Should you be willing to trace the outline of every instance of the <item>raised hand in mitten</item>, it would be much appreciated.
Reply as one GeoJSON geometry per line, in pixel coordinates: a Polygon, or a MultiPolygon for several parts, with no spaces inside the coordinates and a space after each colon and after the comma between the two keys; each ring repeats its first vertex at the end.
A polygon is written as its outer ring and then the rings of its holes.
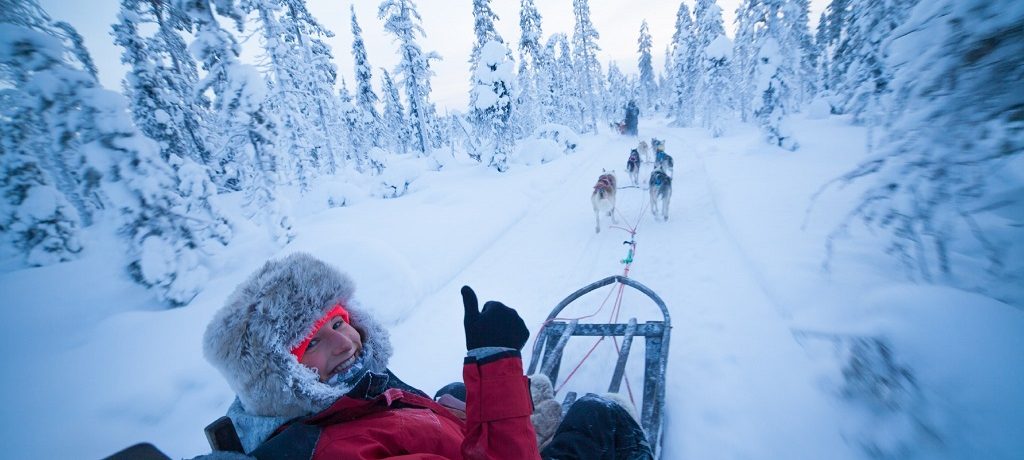
{"type": "Polygon", "coordinates": [[[512,348],[521,351],[525,345],[529,336],[529,331],[522,319],[515,310],[498,301],[489,301],[485,303],[483,309],[479,309],[477,297],[474,291],[468,286],[463,286],[461,290],[465,311],[464,322],[467,350],[471,350],[485,347],[499,347],[512,348]]]}

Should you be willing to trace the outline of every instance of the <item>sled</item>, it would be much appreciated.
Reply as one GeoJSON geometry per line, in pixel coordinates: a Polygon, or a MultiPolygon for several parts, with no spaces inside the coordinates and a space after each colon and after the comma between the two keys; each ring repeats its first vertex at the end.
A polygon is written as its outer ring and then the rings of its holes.
{"type": "MultiPolygon", "coordinates": [[[[617,360],[607,392],[619,393],[633,339],[638,336],[644,337],[645,347],[643,393],[641,411],[641,424],[656,458],[660,458],[665,397],[666,374],[671,326],[669,313],[663,300],[648,287],[626,276],[616,275],[599,280],[572,293],[558,304],[548,316],[536,340],[527,374],[534,375],[539,371],[556,384],[565,347],[571,337],[595,337],[606,336],[622,338],[617,360]],[[631,318],[625,323],[580,323],[578,319],[566,321],[556,319],[560,312],[583,295],[613,283],[620,283],[642,292],[660,308],[663,317],[663,321],[648,321],[639,325],[635,318],[631,318]]],[[[568,392],[562,405],[564,414],[576,399],[576,392],[568,392]]],[[[595,392],[603,390],[595,387],[595,392]]]]}

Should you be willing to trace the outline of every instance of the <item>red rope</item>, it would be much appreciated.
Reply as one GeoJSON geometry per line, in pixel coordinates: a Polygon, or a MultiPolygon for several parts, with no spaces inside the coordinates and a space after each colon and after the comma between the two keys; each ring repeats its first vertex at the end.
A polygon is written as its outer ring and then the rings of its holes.
{"type": "MultiPolygon", "coordinates": [[[[645,213],[647,205],[646,199],[634,225],[630,227],[610,226],[627,232],[631,235],[630,245],[633,256],[629,262],[625,264],[623,276],[628,277],[632,262],[636,255],[636,248],[635,237],[640,221],[645,213]]],[[[545,321],[542,325],[539,332],[534,338],[533,350],[537,350],[538,340],[543,330],[550,322],[555,320],[568,321],[585,319],[595,316],[601,312],[614,291],[613,287],[597,310],[590,314],[575,318],[553,318],[545,321]]],[[[594,344],[555,390],[556,394],[562,390],[598,346],[606,338],[602,335],[594,344]]],[[[625,284],[619,283],[619,287],[615,302],[610,315],[609,323],[617,323],[621,309],[621,303],[624,292],[625,284]]],[[[628,394],[632,405],[636,410],[636,403],[628,375],[624,375],[628,394]]],[[[616,337],[612,336],[617,356],[621,351],[616,337]]],[[[619,212],[619,216],[626,220],[619,212]]]]}

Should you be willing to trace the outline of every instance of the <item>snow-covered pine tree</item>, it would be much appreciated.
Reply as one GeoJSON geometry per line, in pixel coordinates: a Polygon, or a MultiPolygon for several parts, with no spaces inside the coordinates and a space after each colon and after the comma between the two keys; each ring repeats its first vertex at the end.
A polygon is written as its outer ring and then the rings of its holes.
{"type": "Polygon", "coordinates": [[[732,56],[733,46],[730,40],[724,35],[719,35],[713,39],[703,51],[702,56],[703,67],[702,84],[703,92],[700,97],[698,106],[702,108],[701,119],[704,127],[710,130],[713,137],[719,137],[724,133],[725,124],[734,112],[733,93],[733,79],[732,56]]]}
{"type": "Polygon", "coordinates": [[[550,96],[550,106],[552,110],[551,120],[570,127],[579,132],[583,129],[581,114],[584,110],[585,103],[578,86],[579,80],[575,71],[575,62],[569,46],[569,41],[565,34],[555,33],[549,39],[546,48],[551,54],[551,63],[550,70],[552,89],[546,96],[550,96]]]}
{"type": "Polygon", "coordinates": [[[848,24],[846,36],[841,47],[846,53],[844,57],[845,71],[837,81],[836,98],[842,112],[852,114],[855,122],[876,125],[881,121],[881,100],[887,91],[891,74],[885,64],[884,47],[883,42],[888,39],[894,29],[904,21],[911,5],[912,1],[874,0],[851,0],[851,9],[847,16],[848,24]]]}
{"type": "Polygon", "coordinates": [[[244,195],[243,209],[249,219],[258,223],[269,232],[273,240],[280,246],[284,246],[294,238],[295,234],[286,206],[277,195],[278,186],[283,183],[285,175],[280,169],[289,164],[273,142],[281,137],[275,131],[279,128],[267,105],[267,82],[255,67],[240,64],[230,66],[228,84],[222,97],[221,119],[229,122],[231,143],[230,148],[237,152],[233,155],[248,167],[242,169],[240,178],[244,195]]]}
{"type": "Polygon", "coordinates": [[[575,22],[572,41],[573,47],[573,56],[572,60],[576,67],[574,71],[577,76],[576,86],[580,92],[584,110],[577,115],[582,130],[597,133],[597,118],[605,119],[607,114],[599,113],[600,105],[597,99],[603,91],[603,80],[601,67],[596,54],[601,50],[597,43],[599,36],[590,19],[590,13],[589,0],[573,0],[573,7],[575,22]]]}
{"type": "Polygon", "coordinates": [[[733,112],[734,71],[732,65],[732,50],[722,48],[733,45],[725,36],[721,10],[714,0],[700,0],[697,4],[695,29],[697,33],[696,41],[698,64],[695,112],[699,116],[701,124],[712,132],[713,136],[718,137],[724,132],[724,124],[729,114],[733,112]]]}
{"type": "Polygon", "coordinates": [[[843,45],[846,41],[849,25],[850,4],[851,0],[831,0],[824,13],[826,19],[822,34],[818,44],[822,54],[825,58],[827,65],[824,71],[825,76],[821,86],[827,91],[834,94],[849,63],[849,57],[846,49],[843,45]]]}
{"type": "Polygon", "coordinates": [[[889,237],[887,251],[904,262],[914,278],[983,292],[1019,305],[1024,304],[1019,286],[1024,279],[1024,220],[1020,211],[1024,194],[1019,172],[1024,161],[1024,93],[1019,89],[1024,76],[1024,8],[1015,0],[941,0],[917,2],[905,23],[894,31],[886,55],[892,73],[892,90],[885,135],[877,154],[843,177],[847,182],[861,178],[872,183],[850,215],[889,237]]]}
{"type": "Polygon", "coordinates": [[[469,113],[469,118],[473,126],[475,140],[469,144],[475,146],[478,151],[468,153],[471,157],[503,171],[507,169],[506,161],[510,151],[514,130],[510,125],[515,107],[512,103],[512,81],[504,72],[505,63],[511,63],[511,53],[504,45],[504,40],[495,28],[495,22],[499,19],[490,6],[490,0],[473,0],[474,34],[476,38],[471,55],[470,77],[471,81],[469,113]],[[500,48],[507,51],[509,55],[499,60],[493,56],[484,54],[484,48],[493,51],[500,48]]]}
{"type": "Polygon", "coordinates": [[[828,18],[826,12],[822,12],[820,16],[815,35],[814,45],[815,49],[814,55],[816,56],[815,78],[817,94],[823,95],[827,95],[831,88],[828,84],[828,70],[831,64],[831,57],[827,45],[829,29],[828,26],[828,18]]]}
{"type": "Polygon", "coordinates": [[[123,47],[122,62],[130,66],[131,70],[124,83],[136,125],[145,136],[157,142],[160,148],[160,158],[174,169],[175,188],[179,195],[181,208],[176,213],[188,217],[182,224],[188,227],[192,237],[213,252],[214,244],[225,245],[230,241],[232,231],[230,225],[210,199],[218,191],[211,181],[207,165],[214,163],[207,144],[211,140],[206,127],[210,125],[209,100],[196,92],[198,77],[195,63],[180,35],[181,31],[192,32],[192,19],[174,2],[144,2],[137,0],[122,0],[118,23],[113,26],[114,43],[123,47]],[[154,36],[141,37],[139,26],[156,28],[154,36]]]}
{"type": "Polygon", "coordinates": [[[408,151],[412,142],[412,135],[411,128],[405,119],[405,110],[401,102],[399,92],[388,71],[382,68],[382,92],[384,99],[383,103],[382,120],[387,140],[387,145],[391,150],[404,154],[408,151]]]}
{"type": "MultiPolygon", "coordinates": [[[[294,237],[290,222],[276,193],[280,178],[276,167],[285,161],[277,157],[281,153],[272,145],[276,136],[274,119],[265,109],[266,83],[256,68],[239,63],[239,48],[232,35],[222,28],[215,17],[211,0],[181,0],[181,9],[188,14],[196,24],[196,34],[191,49],[206,71],[206,77],[198,84],[198,91],[211,91],[216,131],[216,147],[212,150],[221,173],[231,176],[225,182],[234,190],[242,190],[244,198],[243,207],[247,217],[267,230],[276,243],[283,245],[294,237]]],[[[240,29],[243,25],[241,12],[226,4],[221,3],[217,13],[233,20],[240,29]]]]}
{"type": "Polygon", "coordinates": [[[480,140],[485,147],[480,150],[478,160],[503,173],[508,167],[507,162],[512,150],[514,140],[509,122],[513,110],[512,101],[512,85],[514,77],[514,63],[508,58],[510,51],[506,46],[496,40],[490,40],[479,51],[480,61],[476,67],[475,78],[477,82],[474,100],[477,105],[473,108],[481,119],[477,126],[488,130],[480,140]]]}
{"type": "Polygon", "coordinates": [[[753,116],[753,105],[755,98],[754,94],[756,85],[756,41],[759,34],[758,23],[762,15],[758,13],[761,5],[755,0],[743,0],[736,10],[736,21],[737,27],[734,45],[733,59],[735,72],[736,100],[741,120],[747,123],[753,116]]]}
{"type": "Polygon", "coordinates": [[[412,125],[412,147],[421,156],[426,156],[431,148],[436,148],[435,120],[436,114],[433,104],[429,100],[431,89],[430,79],[433,75],[430,65],[431,59],[441,59],[436,52],[424,53],[417,42],[417,34],[422,38],[426,36],[421,24],[421,18],[412,0],[383,0],[379,6],[378,17],[385,21],[385,30],[394,35],[399,44],[400,61],[396,67],[396,73],[405,91],[408,113],[406,121],[412,125]]]}
{"type": "Polygon", "coordinates": [[[286,151],[291,163],[280,172],[294,171],[300,190],[306,191],[319,172],[334,173],[342,159],[337,145],[338,113],[334,89],[336,74],[330,49],[319,37],[333,37],[332,33],[317,22],[306,9],[305,0],[240,0],[240,8],[247,14],[255,13],[257,17],[257,28],[263,38],[264,56],[269,65],[272,78],[269,108],[280,120],[279,134],[284,137],[275,143],[286,151]]]}
{"type": "Polygon", "coordinates": [[[75,169],[75,188],[87,191],[86,195],[98,205],[86,209],[97,222],[116,222],[127,241],[126,261],[130,275],[139,283],[155,289],[157,296],[171,305],[184,305],[201,289],[208,276],[203,262],[207,242],[193,231],[196,220],[215,228],[217,224],[181,198],[178,192],[181,184],[189,183],[186,177],[161,159],[159,146],[140,132],[131,121],[123,96],[101,89],[89,73],[73,68],[65,59],[67,51],[58,39],[41,31],[4,25],[1,58],[6,66],[18,61],[34,66],[32,72],[45,79],[45,92],[40,88],[29,89],[36,97],[60,99],[40,108],[39,116],[47,122],[47,133],[61,140],[58,168],[75,169]]]}
{"type": "Polygon", "coordinates": [[[783,7],[784,18],[791,35],[790,42],[798,45],[797,57],[799,66],[798,76],[800,83],[796,99],[798,104],[802,105],[810,101],[815,95],[817,91],[816,71],[817,61],[817,50],[814,44],[814,39],[810,32],[809,19],[809,0],[789,0],[783,7]]]}
{"type": "Polygon", "coordinates": [[[543,89],[549,87],[548,73],[543,67],[546,61],[543,55],[544,51],[540,42],[543,33],[541,24],[542,18],[535,5],[533,0],[521,0],[520,17],[519,66],[517,75],[515,103],[517,107],[513,115],[517,119],[513,123],[516,138],[522,138],[532,133],[537,126],[545,122],[540,94],[543,89]]]}
{"type": "Polygon", "coordinates": [[[70,78],[95,81],[94,76],[70,66],[63,60],[64,46],[57,37],[41,32],[48,29],[49,19],[34,1],[15,6],[5,0],[0,2],[0,25],[0,86],[5,87],[0,92],[0,231],[3,247],[15,249],[25,263],[37,266],[73,260],[82,249],[78,234],[81,225],[78,214],[61,191],[54,186],[52,177],[40,160],[63,152],[52,151],[60,143],[51,138],[49,110],[57,103],[45,89],[52,89],[50,81],[70,78]],[[6,16],[13,13],[23,15],[19,19],[6,16]],[[24,25],[12,24],[9,19],[24,25]]]}
{"type": "Polygon", "coordinates": [[[640,96],[639,101],[643,109],[650,110],[653,105],[653,100],[655,97],[657,85],[655,79],[651,51],[653,44],[646,19],[644,19],[641,26],[638,38],[638,60],[640,96]]]}
{"type": "Polygon", "coordinates": [[[188,53],[179,31],[191,32],[191,20],[170,2],[152,2],[140,0],[122,0],[118,21],[112,28],[115,44],[123,48],[121,62],[131,68],[124,81],[125,94],[129,98],[133,116],[137,125],[146,136],[156,141],[161,146],[161,156],[166,162],[173,156],[192,159],[204,165],[211,165],[212,159],[206,144],[208,136],[206,132],[209,102],[201,95],[197,97],[195,91],[198,76],[195,63],[188,53]],[[143,36],[139,29],[156,27],[153,36],[143,36]]]}
{"type": "Polygon", "coordinates": [[[671,67],[667,79],[670,87],[669,102],[669,115],[673,120],[673,124],[677,126],[688,126],[693,123],[695,113],[694,108],[696,101],[696,90],[701,77],[696,38],[694,34],[694,25],[688,8],[685,3],[681,2],[678,10],[672,42],[672,52],[671,67]]]}
{"type": "Polygon", "coordinates": [[[750,10],[742,11],[740,16],[754,22],[750,26],[754,32],[754,45],[748,52],[755,58],[749,74],[744,76],[753,80],[746,82],[747,88],[753,88],[751,108],[769,143],[791,151],[797,149],[798,145],[782,124],[783,117],[794,111],[797,105],[796,96],[800,84],[799,75],[799,43],[793,43],[793,36],[783,16],[784,0],[752,0],[744,4],[750,10]]]}
{"type": "Polygon", "coordinates": [[[369,139],[368,133],[360,131],[363,127],[363,119],[361,111],[357,106],[352,95],[348,89],[346,81],[342,79],[341,87],[338,92],[338,108],[342,123],[342,137],[350,147],[352,155],[349,159],[353,161],[357,171],[362,172],[370,170],[380,170],[375,166],[370,164],[370,151],[373,147],[373,140],[369,139]]]}
{"type": "Polygon", "coordinates": [[[607,97],[604,98],[604,111],[607,113],[618,113],[625,107],[630,99],[630,85],[625,75],[623,74],[614,61],[610,61],[608,65],[608,73],[607,77],[608,85],[608,90],[607,97]]]}
{"type": "Polygon", "coordinates": [[[493,11],[490,6],[490,0],[472,0],[472,12],[474,20],[474,35],[475,39],[469,60],[470,68],[470,82],[469,101],[470,117],[476,125],[484,116],[476,110],[476,98],[478,82],[476,76],[476,71],[480,62],[480,54],[483,47],[492,40],[502,44],[504,40],[495,28],[495,22],[500,19],[493,11]]]}
{"type": "Polygon", "coordinates": [[[665,46],[663,71],[658,77],[658,87],[657,100],[655,105],[655,109],[660,112],[666,109],[671,98],[671,89],[669,83],[669,78],[672,68],[672,50],[671,43],[665,46]]]}
{"type": "MultiPolygon", "coordinates": [[[[240,48],[234,37],[226,30],[221,27],[214,16],[211,0],[177,0],[177,7],[191,18],[195,25],[195,39],[189,48],[205,72],[205,76],[195,84],[195,94],[212,94],[210,124],[207,129],[209,135],[207,145],[211,158],[208,166],[213,180],[223,191],[241,191],[240,170],[249,166],[243,163],[241,158],[236,157],[230,133],[234,132],[234,127],[230,126],[231,118],[225,118],[224,92],[229,83],[231,65],[237,64],[240,48]]],[[[221,7],[218,13],[234,20],[240,31],[243,24],[240,12],[234,9],[233,5],[221,7]]]]}
{"type": "Polygon", "coordinates": [[[357,21],[354,5],[351,5],[351,25],[353,37],[352,52],[354,61],[356,89],[355,104],[359,112],[359,126],[358,131],[360,138],[357,142],[359,146],[356,151],[362,153],[373,147],[383,147],[381,140],[384,136],[381,125],[381,117],[375,106],[379,99],[372,86],[372,68],[369,64],[362,35],[362,30],[357,21]]]}

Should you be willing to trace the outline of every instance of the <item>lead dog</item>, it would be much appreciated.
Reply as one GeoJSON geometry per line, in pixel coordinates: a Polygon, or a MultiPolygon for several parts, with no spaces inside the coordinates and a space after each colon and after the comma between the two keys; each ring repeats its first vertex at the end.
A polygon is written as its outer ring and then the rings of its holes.
{"type": "Polygon", "coordinates": [[[641,162],[641,158],[638,149],[633,149],[631,152],[627,162],[626,169],[633,186],[638,186],[639,182],[639,171],[641,162]]]}
{"type": "Polygon", "coordinates": [[[616,182],[614,171],[603,173],[598,179],[597,183],[594,185],[591,199],[596,218],[595,232],[600,233],[600,217],[601,213],[605,213],[611,218],[613,223],[617,223],[614,214],[615,208],[616,182]]]}
{"type": "Polygon", "coordinates": [[[672,193],[672,185],[671,187],[672,178],[662,170],[656,168],[651,174],[649,181],[649,188],[652,214],[657,218],[660,215],[666,222],[668,219],[668,210],[672,193]]]}

